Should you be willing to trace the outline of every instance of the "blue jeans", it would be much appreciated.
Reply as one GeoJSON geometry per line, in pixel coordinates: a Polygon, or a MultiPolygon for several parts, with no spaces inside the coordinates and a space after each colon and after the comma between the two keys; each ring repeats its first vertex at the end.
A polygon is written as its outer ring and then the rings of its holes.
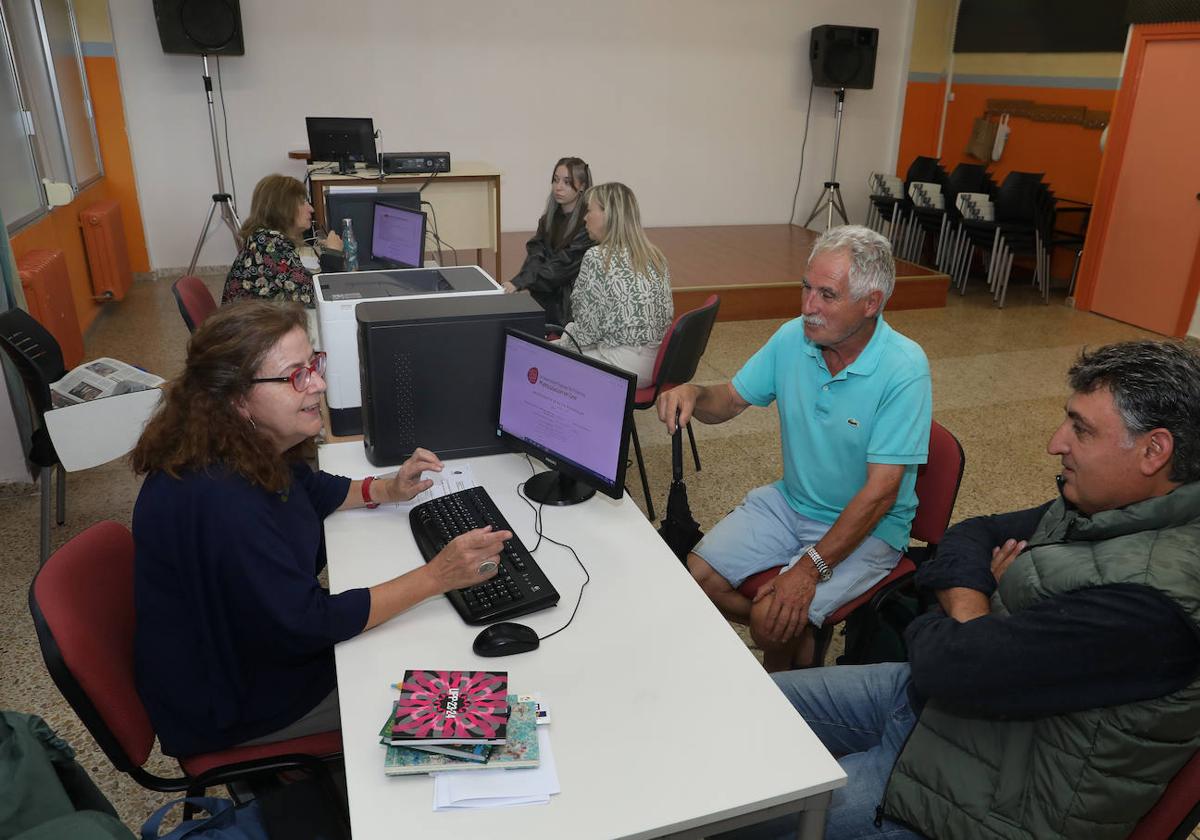
{"type": "MultiPolygon", "coordinates": [[[[826,747],[835,755],[848,777],[848,785],[833,792],[827,819],[825,840],[853,840],[863,838],[894,840],[922,840],[922,836],[899,824],[885,819],[880,827],[875,826],[876,808],[881,804],[886,783],[900,751],[917,719],[908,702],[907,688],[910,682],[910,667],[903,662],[860,666],[838,666],[773,674],[773,679],[826,747]]],[[[733,840],[766,840],[770,838],[795,838],[798,823],[795,816],[780,818],[719,836],[733,840]]]]}

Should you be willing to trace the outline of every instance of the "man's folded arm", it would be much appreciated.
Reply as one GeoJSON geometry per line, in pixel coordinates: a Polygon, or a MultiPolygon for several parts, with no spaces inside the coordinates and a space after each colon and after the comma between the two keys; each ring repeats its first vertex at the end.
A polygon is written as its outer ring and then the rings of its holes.
{"type": "Polygon", "coordinates": [[[1156,589],[1138,584],[1112,584],[1053,596],[1008,616],[989,615],[961,623],[936,610],[916,618],[906,632],[914,687],[921,700],[936,700],[959,713],[989,717],[1033,718],[1137,701],[1169,694],[1187,685],[1200,669],[1200,630],[1174,601],[1156,589]]]}
{"type": "Polygon", "coordinates": [[[990,597],[995,588],[995,579],[991,572],[992,550],[1009,539],[1026,540],[1031,537],[1051,502],[1037,508],[964,520],[947,530],[935,555],[919,565],[915,583],[921,588],[934,591],[958,588],[972,589],[990,597]]]}

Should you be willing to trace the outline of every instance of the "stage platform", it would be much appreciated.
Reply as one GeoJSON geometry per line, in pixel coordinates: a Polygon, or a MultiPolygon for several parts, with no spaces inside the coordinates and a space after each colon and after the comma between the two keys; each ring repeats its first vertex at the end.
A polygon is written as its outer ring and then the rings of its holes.
{"type": "MultiPolygon", "coordinates": [[[[669,262],[676,313],[696,308],[714,291],[722,298],[719,320],[740,320],[793,317],[800,314],[802,278],[810,249],[818,233],[797,225],[768,225],[648,228],[648,237],[663,250],[669,262]]],[[[890,310],[945,307],[949,281],[948,275],[898,259],[896,289],[886,308],[890,310]]],[[[508,280],[520,269],[530,232],[502,233],[502,269],[498,280],[508,280]]]]}

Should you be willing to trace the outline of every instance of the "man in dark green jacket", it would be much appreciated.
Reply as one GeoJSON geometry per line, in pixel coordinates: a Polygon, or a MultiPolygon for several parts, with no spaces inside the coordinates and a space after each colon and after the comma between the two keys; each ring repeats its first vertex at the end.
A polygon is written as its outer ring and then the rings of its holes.
{"type": "MultiPolygon", "coordinates": [[[[917,583],[936,592],[941,608],[914,620],[907,633],[911,663],[795,671],[776,675],[777,683],[845,768],[849,785],[834,793],[826,835],[831,840],[855,837],[1117,840],[1126,836],[1200,745],[1200,355],[1180,343],[1143,341],[1108,346],[1081,356],[1068,373],[1073,392],[1047,450],[1061,459],[1060,497],[1035,509],[965,521],[948,532],[936,559],[921,566],[917,583]]],[[[751,830],[755,836],[794,836],[794,827],[778,822],[751,830]]]]}

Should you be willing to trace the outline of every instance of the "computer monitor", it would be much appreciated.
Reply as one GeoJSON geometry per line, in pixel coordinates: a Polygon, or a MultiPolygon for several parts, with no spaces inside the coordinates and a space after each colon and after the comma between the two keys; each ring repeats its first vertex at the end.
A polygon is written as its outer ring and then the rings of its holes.
{"type": "Polygon", "coordinates": [[[534,476],[525,483],[525,495],[533,501],[557,505],[569,505],[589,499],[597,490],[618,500],[623,495],[636,375],[512,329],[505,329],[497,433],[509,446],[538,458],[552,469],[534,476]]]}
{"type": "Polygon", "coordinates": [[[421,194],[418,186],[370,183],[355,180],[351,182],[324,182],[313,186],[324,191],[325,223],[328,230],[341,234],[343,230],[343,220],[350,217],[359,245],[360,262],[370,260],[372,256],[369,251],[373,235],[374,204],[381,201],[393,206],[401,206],[416,211],[421,209],[421,194]]]}
{"type": "Polygon", "coordinates": [[[371,245],[372,259],[389,261],[405,268],[418,268],[424,266],[424,247],[426,232],[426,213],[416,211],[378,201],[374,206],[371,245]]]}
{"type": "Polygon", "coordinates": [[[339,163],[339,174],[353,173],[353,163],[360,162],[376,166],[378,162],[375,146],[373,122],[371,118],[349,118],[307,117],[306,121],[310,160],[333,161],[339,163]]]}

